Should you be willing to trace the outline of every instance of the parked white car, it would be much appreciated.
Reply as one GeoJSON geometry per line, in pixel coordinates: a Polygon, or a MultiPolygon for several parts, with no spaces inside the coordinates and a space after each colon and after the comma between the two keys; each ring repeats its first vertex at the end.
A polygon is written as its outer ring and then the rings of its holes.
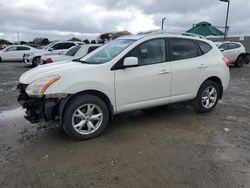
{"type": "Polygon", "coordinates": [[[12,45],[8,47],[7,47],[0,51],[0,62],[3,61],[23,61],[24,54],[27,53],[35,53],[39,51],[38,49],[25,45],[12,45]]]}
{"type": "Polygon", "coordinates": [[[193,100],[193,101],[198,112],[210,112],[216,107],[218,100],[222,98],[224,90],[228,87],[230,78],[228,63],[214,43],[205,39],[201,39],[179,35],[172,35],[161,33],[122,37],[104,45],[81,59],[77,62],[42,65],[23,74],[20,78],[18,88],[20,92],[18,100],[23,107],[26,108],[26,119],[33,123],[38,122],[42,119],[49,120],[54,120],[58,119],[67,134],[72,138],[78,140],[82,140],[92,138],[98,136],[107,126],[113,115],[128,111],[173,103],[183,101],[193,100]]]}
{"type": "Polygon", "coordinates": [[[238,42],[232,42],[229,41],[221,43],[218,47],[225,57],[229,60],[230,64],[232,64],[237,67],[241,67],[242,66],[246,63],[248,63],[248,59],[247,59],[245,47],[240,43],[238,42]]]}
{"type": "Polygon", "coordinates": [[[25,64],[34,66],[34,67],[40,64],[40,57],[44,55],[55,55],[64,54],[67,50],[73,46],[79,45],[80,44],[84,44],[80,42],[62,41],[64,42],[55,42],[50,44],[41,50],[35,53],[25,53],[24,58],[24,60],[23,58],[25,64]]]}
{"type": "Polygon", "coordinates": [[[101,46],[101,44],[87,44],[83,45],[79,45],[71,47],[65,54],[59,55],[45,55],[41,56],[40,60],[40,64],[46,64],[58,62],[64,61],[68,61],[81,58],[87,54],[91,52],[101,46]]]}

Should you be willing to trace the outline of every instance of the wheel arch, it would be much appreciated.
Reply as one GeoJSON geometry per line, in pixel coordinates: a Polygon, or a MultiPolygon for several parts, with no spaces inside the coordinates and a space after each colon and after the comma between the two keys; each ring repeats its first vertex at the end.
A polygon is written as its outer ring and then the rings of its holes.
{"type": "Polygon", "coordinates": [[[98,97],[104,101],[107,106],[109,111],[111,121],[114,113],[114,108],[108,96],[104,93],[100,91],[96,90],[83,90],[85,91],[81,91],[72,95],[70,95],[62,100],[59,105],[58,113],[60,121],[60,124],[62,124],[62,118],[65,108],[70,101],[74,98],[81,95],[87,95],[85,94],[92,95],[98,97]]]}
{"type": "MultiPolygon", "coordinates": [[[[219,87],[219,93],[220,91],[219,95],[219,99],[221,99],[223,95],[223,87],[222,82],[220,78],[216,76],[212,76],[208,78],[201,84],[201,85],[205,82],[209,80],[215,82],[219,87]]],[[[197,93],[198,95],[198,92],[197,93]]]]}

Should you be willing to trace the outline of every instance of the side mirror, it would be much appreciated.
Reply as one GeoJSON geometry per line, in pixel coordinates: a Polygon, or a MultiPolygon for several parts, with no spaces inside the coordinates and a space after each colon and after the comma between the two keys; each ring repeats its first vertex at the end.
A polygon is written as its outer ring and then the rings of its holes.
{"type": "Polygon", "coordinates": [[[128,57],[124,59],[123,65],[125,68],[128,67],[133,67],[138,66],[138,58],[136,57],[128,57]]]}
{"type": "Polygon", "coordinates": [[[53,51],[54,49],[53,48],[49,48],[48,52],[49,51],[53,51]]]}
{"type": "Polygon", "coordinates": [[[218,49],[222,52],[226,50],[224,48],[220,48],[218,49]]]}

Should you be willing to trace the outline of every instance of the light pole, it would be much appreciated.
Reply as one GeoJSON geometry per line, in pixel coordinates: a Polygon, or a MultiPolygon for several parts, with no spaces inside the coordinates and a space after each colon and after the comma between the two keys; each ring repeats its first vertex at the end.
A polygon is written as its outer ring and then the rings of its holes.
{"type": "Polygon", "coordinates": [[[228,18],[229,14],[230,0],[220,0],[220,1],[228,3],[227,8],[226,20],[225,27],[224,39],[228,38],[227,37],[228,31],[229,30],[228,25],[228,18]]]}
{"type": "Polygon", "coordinates": [[[166,17],[162,18],[162,20],[161,31],[163,31],[164,27],[164,22],[166,19],[166,17]]]}

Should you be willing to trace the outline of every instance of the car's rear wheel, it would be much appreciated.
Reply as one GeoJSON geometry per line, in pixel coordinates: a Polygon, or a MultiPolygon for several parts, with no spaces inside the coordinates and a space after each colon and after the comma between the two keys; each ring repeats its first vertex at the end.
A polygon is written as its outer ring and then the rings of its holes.
{"type": "Polygon", "coordinates": [[[63,117],[63,127],[67,135],[73,139],[78,140],[84,140],[96,137],[104,131],[109,121],[109,113],[108,108],[104,101],[97,97],[92,95],[80,95],[70,101],[68,105],[66,106],[65,111],[63,117]]]}
{"type": "Polygon", "coordinates": [[[242,55],[240,55],[237,59],[234,64],[235,67],[242,67],[245,63],[246,61],[244,56],[242,55]]]}
{"type": "Polygon", "coordinates": [[[37,66],[40,65],[40,57],[35,57],[32,64],[34,68],[35,67],[37,66]]]}
{"type": "Polygon", "coordinates": [[[0,56],[0,62],[2,62],[2,58],[0,56]]]}
{"type": "Polygon", "coordinates": [[[216,106],[218,102],[220,94],[220,91],[217,83],[213,82],[214,81],[207,80],[202,84],[194,101],[195,107],[198,112],[209,112],[213,110],[216,106]]]}

